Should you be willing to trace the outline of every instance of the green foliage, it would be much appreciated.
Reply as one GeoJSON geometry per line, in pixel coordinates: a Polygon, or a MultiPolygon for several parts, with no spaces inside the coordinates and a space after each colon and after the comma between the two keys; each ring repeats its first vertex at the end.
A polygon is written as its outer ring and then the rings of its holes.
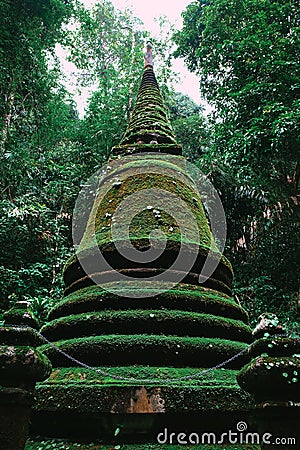
{"type": "Polygon", "coordinates": [[[234,291],[240,301],[247,309],[250,314],[252,326],[256,323],[257,318],[262,312],[271,311],[288,321],[295,321],[297,316],[297,293],[299,286],[299,280],[296,268],[299,260],[299,246],[298,225],[296,221],[296,211],[291,211],[288,206],[274,199],[274,194],[261,189],[248,183],[243,184],[237,180],[231,169],[215,159],[211,159],[211,155],[209,152],[202,156],[201,169],[208,174],[219,193],[225,210],[227,222],[227,244],[225,250],[226,255],[233,265],[235,276],[234,291]]]}
{"type": "Polygon", "coordinates": [[[166,105],[169,111],[171,120],[175,120],[181,118],[186,118],[190,116],[194,115],[202,111],[202,107],[196,104],[188,95],[177,92],[173,92],[166,101],[166,105]]]}
{"type": "MultiPolygon", "coordinates": [[[[55,298],[61,297],[63,289],[61,274],[63,264],[71,253],[71,218],[75,200],[81,185],[107,158],[113,145],[119,141],[125,129],[139,83],[143,65],[143,48],[147,36],[138,30],[140,23],[130,12],[116,11],[110,1],[100,2],[90,11],[75,1],[53,0],[17,0],[13,2],[2,1],[0,10],[3,20],[0,26],[0,51],[2,66],[0,77],[0,147],[1,157],[0,180],[0,243],[3,250],[0,255],[1,288],[0,309],[6,309],[19,299],[25,299],[31,302],[37,316],[42,323],[55,298]],[[54,53],[57,42],[70,50],[70,58],[80,72],[79,85],[97,84],[97,89],[91,96],[85,119],[79,119],[73,100],[60,82],[61,78],[59,62],[54,53]],[[77,23],[74,33],[67,29],[65,25],[71,19],[77,23]]],[[[168,64],[162,71],[165,78],[169,75],[168,64]]],[[[158,42],[158,53],[163,55],[164,47],[158,42]]]]}
{"type": "Polygon", "coordinates": [[[72,101],[66,92],[58,83],[59,70],[56,62],[51,55],[54,51],[55,44],[63,37],[62,25],[71,15],[73,11],[72,2],[57,0],[33,2],[22,0],[11,2],[2,2],[0,7],[2,16],[1,27],[0,50],[3,69],[0,76],[0,151],[1,155],[0,184],[1,197],[0,202],[0,243],[3,250],[0,255],[1,287],[0,308],[6,307],[19,298],[30,298],[35,295],[56,295],[61,292],[62,283],[58,276],[62,261],[70,249],[69,237],[70,210],[74,202],[74,195],[78,189],[80,168],[74,169],[78,151],[69,143],[75,136],[78,121],[72,101]],[[53,61],[49,67],[50,56],[53,61]]]}
{"type": "Polygon", "coordinates": [[[143,58],[142,51],[146,36],[138,30],[140,22],[127,12],[121,12],[115,9],[112,3],[107,1],[97,3],[91,11],[79,7],[78,16],[81,25],[73,34],[73,41],[70,58],[80,71],[80,85],[86,86],[93,85],[97,86],[90,98],[88,108],[80,129],[82,141],[87,149],[92,153],[94,161],[101,165],[109,155],[112,147],[119,142],[124,131],[132,108],[132,103],[138,87],[143,58]]]}
{"type": "MultiPolygon", "coordinates": [[[[71,252],[71,214],[81,183],[108,158],[112,146],[120,140],[132,110],[142,71],[142,51],[147,35],[139,31],[140,23],[130,12],[118,12],[108,0],[99,2],[90,12],[74,1],[52,0],[17,0],[13,2],[6,0],[1,3],[0,50],[2,69],[0,76],[0,147],[1,157],[0,180],[0,243],[3,250],[0,255],[0,307],[5,309],[17,299],[28,298],[42,323],[54,299],[61,295],[63,284],[60,275],[63,263],[71,252]],[[53,51],[58,42],[70,48],[70,58],[80,72],[79,86],[96,85],[83,120],[79,119],[73,100],[60,83],[60,68],[53,51]],[[72,17],[79,25],[66,33],[65,23],[72,17]]],[[[184,14],[184,28],[175,35],[179,48],[177,53],[185,57],[190,68],[200,74],[202,95],[216,108],[211,122],[204,119],[201,109],[185,95],[175,94],[170,87],[171,28],[165,19],[161,19],[164,39],[154,43],[156,74],[168,106],[173,127],[187,157],[198,164],[209,176],[221,195],[228,221],[228,241],[225,254],[233,262],[236,275],[235,294],[250,312],[252,320],[264,310],[273,311],[285,318],[290,318],[291,329],[295,329],[297,291],[299,282],[296,270],[299,242],[299,99],[299,11],[295,0],[279,2],[268,0],[217,0],[213,2],[202,0],[190,4],[184,14]]]]}
{"type": "Polygon", "coordinates": [[[169,111],[171,121],[177,140],[183,147],[183,154],[190,160],[194,162],[199,156],[206,151],[209,145],[209,135],[208,124],[202,113],[202,108],[198,105],[187,95],[177,92],[170,92],[169,97],[166,101],[166,105],[169,111]]]}
{"type": "Polygon", "coordinates": [[[34,297],[29,297],[25,300],[29,301],[30,305],[31,308],[35,316],[38,320],[40,326],[47,322],[47,316],[50,310],[54,305],[56,301],[56,298],[50,297],[46,295],[42,296],[43,295],[39,295],[34,297]]]}
{"type": "Polygon", "coordinates": [[[22,153],[28,150],[28,140],[40,127],[43,117],[43,110],[55,86],[54,80],[55,70],[48,71],[47,62],[54,49],[55,43],[61,36],[61,23],[68,18],[72,11],[72,2],[66,3],[62,0],[40,1],[34,2],[22,0],[12,2],[5,1],[1,3],[0,12],[2,17],[1,26],[0,51],[2,63],[2,69],[0,77],[0,125],[1,129],[0,144],[5,158],[11,158],[16,152],[14,144],[20,141],[25,144],[22,153]]]}
{"type": "Polygon", "coordinates": [[[265,310],[277,312],[283,317],[296,318],[296,295],[299,285],[299,278],[295,269],[299,256],[299,181],[300,177],[299,156],[299,94],[300,90],[299,37],[299,9],[296,1],[247,0],[239,1],[217,0],[213,2],[202,0],[190,4],[184,13],[184,27],[175,37],[178,47],[176,54],[185,57],[190,69],[199,73],[202,95],[215,107],[211,127],[212,140],[209,150],[201,159],[201,166],[209,175],[220,192],[228,220],[228,238],[227,255],[232,262],[237,276],[236,291],[251,312],[252,318],[265,310]]]}
{"type": "Polygon", "coordinates": [[[204,0],[190,5],[184,15],[185,25],[182,32],[177,34],[176,38],[179,46],[177,53],[185,57],[190,67],[200,75],[202,92],[210,102],[216,106],[219,123],[216,128],[216,137],[215,152],[217,156],[223,155],[223,161],[238,170],[239,178],[243,180],[253,179],[256,184],[261,186],[270,185],[286,198],[295,193],[299,176],[299,168],[296,163],[299,158],[299,94],[300,90],[299,77],[300,68],[299,59],[299,11],[296,1],[287,1],[281,2],[249,0],[237,1],[218,0],[210,4],[204,0]]]}
{"type": "Polygon", "coordinates": [[[209,136],[207,124],[205,119],[201,113],[197,113],[184,118],[179,118],[173,121],[172,124],[178,141],[183,147],[183,153],[187,158],[189,160],[193,162],[201,155],[207,151],[209,144],[209,136]]]}
{"type": "Polygon", "coordinates": [[[289,322],[289,316],[293,317],[297,315],[296,306],[296,300],[293,295],[285,292],[285,291],[278,288],[270,276],[264,275],[248,279],[248,283],[246,283],[244,274],[242,272],[236,283],[235,293],[242,304],[248,311],[252,320],[253,327],[257,321],[257,317],[265,310],[276,312],[281,318],[283,318],[289,322]]]}
{"type": "MultiPolygon", "coordinates": [[[[80,138],[84,145],[84,150],[91,152],[95,166],[101,165],[109,157],[112,147],[119,142],[126,129],[128,120],[131,116],[140,82],[143,66],[145,41],[150,38],[148,33],[140,31],[141,21],[135,17],[129,9],[122,11],[117,10],[109,0],[97,2],[92,10],[78,9],[78,17],[80,24],[77,30],[73,32],[70,60],[74,63],[79,71],[78,86],[91,86],[95,88],[90,97],[88,106],[80,128],[80,138]]],[[[162,18],[160,24],[165,40],[153,40],[156,75],[162,86],[163,95],[169,92],[169,80],[173,77],[170,67],[171,51],[167,51],[171,45],[170,40],[171,36],[170,25],[166,20],[162,18]]]]}
{"type": "Polygon", "coordinates": [[[62,286],[62,282],[59,275],[64,260],[69,253],[68,231],[69,225],[69,218],[55,211],[56,204],[52,210],[44,204],[39,203],[37,197],[30,195],[17,197],[14,201],[4,200],[0,202],[1,213],[0,228],[0,245],[6,251],[0,254],[1,289],[3,306],[8,306],[8,301],[13,302],[21,298],[27,298],[39,294],[43,296],[51,295],[59,295],[62,286]]]}

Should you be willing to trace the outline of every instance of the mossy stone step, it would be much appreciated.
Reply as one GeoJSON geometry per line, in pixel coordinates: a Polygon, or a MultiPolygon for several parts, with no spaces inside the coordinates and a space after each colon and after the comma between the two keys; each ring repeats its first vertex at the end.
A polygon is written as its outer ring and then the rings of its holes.
{"type": "Polygon", "coordinates": [[[72,379],[71,374],[65,373],[65,380],[57,373],[65,369],[59,369],[53,372],[54,378],[37,386],[33,418],[33,433],[38,432],[45,436],[67,436],[75,436],[90,439],[100,438],[105,442],[138,442],[137,446],[140,450],[142,442],[147,442],[147,436],[152,442],[156,442],[156,435],[166,426],[174,430],[174,423],[180,429],[199,430],[199,424],[204,431],[213,429],[218,433],[227,425],[227,429],[234,429],[230,424],[236,427],[237,422],[247,417],[248,411],[254,406],[252,397],[237,386],[235,380],[236,371],[231,371],[233,376],[224,378],[210,386],[199,386],[189,384],[156,386],[152,385],[119,382],[114,384],[101,381],[101,379],[94,381],[85,370],[81,372],[81,381],[76,376],[72,379]],[[118,426],[122,430],[116,439],[115,433],[118,426]]]}
{"type": "Polygon", "coordinates": [[[238,388],[236,377],[239,370],[225,368],[217,369],[207,372],[207,368],[197,368],[193,367],[179,368],[163,366],[132,365],[134,366],[119,366],[110,368],[106,366],[100,366],[96,368],[99,372],[93,369],[89,369],[80,367],[58,367],[53,370],[47,381],[43,383],[48,385],[67,384],[78,383],[82,385],[90,385],[91,383],[95,385],[129,386],[133,385],[156,386],[178,386],[210,388],[218,387],[229,388],[238,388]],[[123,379],[116,379],[112,377],[118,377],[123,379]],[[205,374],[201,375],[205,370],[205,374]]]}
{"type": "MultiPolygon", "coordinates": [[[[158,412],[163,413],[182,412],[237,411],[241,410],[245,411],[254,406],[252,397],[238,386],[236,380],[236,370],[217,370],[208,376],[210,382],[204,379],[200,380],[190,380],[173,383],[168,383],[167,379],[161,383],[134,381],[111,380],[89,370],[75,368],[69,369],[59,368],[54,370],[49,379],[37,385],[35,411],[65,411],[113,413],[131,413],[138,412],[132,402],[137,402],[141,412],[158,412]],[[149,406],[140,404],[145,397],[149,400],[149,406]],[[132,405],[133,410],[127,410],[132,405]]],[[[152,374],[155,380],[154,370],[150,371],[150,368],[132,367],[130,368],[117,368],[113,371],[124,376],[131,375],[138,377],[152,374]]],[[[179,376],[193,373],[192,369],[183,369],[175,371],[170,368],[155,368],[156,373],[168,374],[179,376]]]]}
{"type": "MultiPolygon", "coordinates": [[[[77,280],[65,289],[64,294],[68,295],[90,286],[101,285],[105,289],[108,284],[117,283],[120,281],[121,277],[125,277],[125,279],[134,279],[137,284],[140,279],[153,281],[153,278],[160,279],[164,279],[166,271],[165,269],[148,268],[130,268],[117,270],[113,269],[90,273],[89,275],[77,280]]],[[[203,283],[199,281],[199,273],[195,273],[178,270],[168,270],[168,276],[169,288],[177,284],[179,279],[184,284],[191,284],[197,286],[201,285],[207,288],[213,289],[231,296],[231,288],[226,284],[212,277],[206,279],[203,283]]],[[[132,291],[127,290],[127,297],[141,297],[141,294],[136,295],[138,290],[132,291]]],[[[113,287],[106,289],[113,293],[117,293],[115,289],[113,287]]],[[[147,292],[145,296],[149,296],[147,292]]]]}
{"type": "MultiPolygon", "coordinates": [[[[182,155],[182,147],[177,144],[161,143],[155,146],[149,143],[139,144],[133,143],[135,144],[117,145],[112,149],[113,156],[122,155],[120,154],[128,155],[132,155],[138,153],[145,153],[149,152],[158,153],[166,153],[179,156],[182,155]]],[[[150,138],[149,141],[150,143],[150,138]]]]}
{"type": "Polygon", "coordinates": [[[84,313],[70,316],[57,319],[47,324],[42,328],[41,333],[49,340],[67,339],[71,338],[95,335],[112,334],[158,334],[182,336],[215,337],[235,340],[248,343],[252,341],[252,336],[250,327],[241,321],[205,314],[176,310],[152,310],[99,311],[88,314],[84,313]]]}
{"type": "MultiPolygon", "coordinates": [[[[115,294],[111,293],[99,286],[91,286],[75,292],[62,299],[49,313],[49,320],[65,316],[102,310],[151,309],[183,310],[209,314],[240,320],[248,324],[248,316],[245,310],[230,297],[211,289],[198,286],[184,284],[180,284],[171,290],[165,292],[161,292],[166,284],[162,283],[154,283],[142,279],[138,284],[131,282],[114,284],[115,294]],[[138,299],[131,295],[136,291],[138,294],[138,299]]],[[[107,284],[108,290],[111,286],[107,284]]]]}
{"type": "Polygon", "coordinates": [[[21,325],[27,326],[36,329],[40,326],[39,325],[38,321],[34,315],[33,311],[29,310],[31,309],[12,308],[4,313],[3,315],[4,321],[5,319],[5,324],[16,325],[16,326],[21,325]]]}
{"type": "MultiPolygon", "coordinates": [[[[164,364],[176,367],[212,367],[230,358],[247,348],[247,344],[224,339],[168,336],[139,334],[141,335],[110,335],[70,339],[56,342],[58,348],[75,358],[92,366],[103,364],[112,366],[137,364],[154,365],[164,364]]],[[[48,344],[40,347],[41,351],[50,359],[54,367],[63,366],[74,366],[75,363],[68,359],[54,348],[48,344]]],[[[247,356],[244,354],[227,366],[233,368],[240,368],[248,361],[247,356]]]]}
{"type": "MultiPolygon", "coordinates": [[[[74,287],[81,281],[87,278],[87,274],[82,267],[89,267],[88,274],[101,273],[109,273],[110,270],[114,272],[127,270],[136,272],[141,271],[148,272],[148,277],[156,274],[166,274],[165,279],[172,281],[172,274],[182,274],[180,280],[193,279],[192,284],[199,285],[199,276],[206,261],[209,253],[209,249],[203,246],[199,248],[197,244],[181,242],[175,240],[176,232],[173,240],[168,240],[162,254],[158,256],[155,262],[150,262],[142,264],[131,260],[120,254],[119,249],[121,248],[125,254],[130,254],[132,249],[132,245],[139,251],[145,251],[150,249],[149,239],[146,234],[139,237],[133,236],[131,240],[131,244],[122,240],[117,240],[113,242],[110,235],[110,229],[101,233],[101,243],[96,247],[86,247],[83,252],[77,253],[78,260],[73,259],[64,273],[64,279],[67,291],[72,285],[72,291],[76,290],[74,287]],[[107,264],[103,265],[99,259],[99,248],[107,264]],[[177,259],[180,252],[181,261],[190,262],[192,263],[186,263],[184,268],[177,259]],[[118,243],[118,249],[115,247],[118,243]]],[[[231,271],[217,252],[210,252],[210,261],[215,263],[216,267],[211,277],[207,280],[207,284],[214,282],[217,286],[216,290],[230,294],[233,276],[231,271]]],[[[178,276],[174,275],[174,281],[178,280],[178,276]]],[[[142,278],[148,278],[145,272],[142,278]]],[[[113,282],[113,276],[108,280],[113,282]]]]}

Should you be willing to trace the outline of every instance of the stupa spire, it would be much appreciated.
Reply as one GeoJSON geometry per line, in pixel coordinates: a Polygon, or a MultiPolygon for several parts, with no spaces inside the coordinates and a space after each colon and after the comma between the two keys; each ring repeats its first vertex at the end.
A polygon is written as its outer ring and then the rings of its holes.
{"type": "Polygon", "coordinates": [[[147,45],[147,51],[145,57],[145,67],[147,67],[149,65],[153,67],[153,59],[152,50],[152,46],[151,42],[148,42],[147,45]]]}
{"type": "Polygon", "coordinates": [[[136,103],[130,120],[127,128],[119,145],[114,148],[114,153],[130,153],[135,151],[138,145],[138,151],[151,151],[149,147],[153,146],[152,151],[159,151],[175,154],[181,154],[182,148],[176,141],[174,133],[170,122],[168,118],[166,108],[156,78],[153,67],[152,45],[148,41],[144,62],[144,71],[139,89],[136,103]]]}

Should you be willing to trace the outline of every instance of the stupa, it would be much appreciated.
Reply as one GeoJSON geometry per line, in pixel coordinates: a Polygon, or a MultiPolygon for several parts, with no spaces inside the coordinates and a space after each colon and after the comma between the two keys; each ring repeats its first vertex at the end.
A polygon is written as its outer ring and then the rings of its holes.
{"type": "Polygon", "coordinates": [[[214,242],[198,189],[189,175],[181,147],[177,142],[170,124],[153,68],[151,44],[148,44],[144,70],[134,110],[126,131],[119,145],[114,148],[106,170],[100,181],[91,211],[76,253],[67,263],[64,270],[65,295],[50,312],[49,321],[40,331],[73,361],[47,343],[39,348],[51,361],[53,368],[51,376],[37,386],[31,433],[49,437],[98,439],[112,443],[121,440],[131,442],[155,442],[158,435],[164,430],[188,432],[222,431],[243,418],[252,406],[252,397],[238,386],[235,375],[248,360],[244,354],[227,365],[198,376],[199,372],[217,366],[244,350],[252,340],[247,314],[231,295],[233,273],[230,263],[220,252],[214,242]],[[198,278],[208,256],[217,262],[213,273],[204,281],[198,278]],[[160,230],[153,239],[152,231],[160,230]],[[121,224],[129,221],[128,228],[121,224]]]}

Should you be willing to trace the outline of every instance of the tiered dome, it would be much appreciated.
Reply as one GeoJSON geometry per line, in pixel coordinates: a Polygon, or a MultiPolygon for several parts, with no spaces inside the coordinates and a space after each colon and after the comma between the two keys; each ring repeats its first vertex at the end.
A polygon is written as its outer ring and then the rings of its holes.
{"type": "MultiPolygon", "coordinates": [[[[235,383],[235,370],[215,371],[217,379],[208,383],[200,379],[178,382],[187,397],[178,403],[178,392],[169,385],[169,379],[193,375],[202,368],[209,368],[233,356],[245,348],[252,338],[246,311],[231,297],[232,269],[227,259],[221,255],[213,239],[197,188],[191,179],[170,125],[152,66],[147,59],[136,105],[126,133],[109,162],[105,177],[101,180],[87,226],[76,255],[69,260],[64,270],[65,296],[53,309],[49,316],[50,321],[41,331],[62,350],[86,364],[119,376],[119,382],[81,367],[48,345],[43,346],[43,351],[50,359],[55,369],[48,382],[39,386],[36,411],[61,414],[96,414],[140,412],[162,412],[207,411],[225,403],[225,409],[236,409],[240,401],[247,401],[247,397],[235,383]],[[156,237],[156,244],[164,243],[164,249],[155,260],[129,258],[130,251],[146,254],[151,248],[149,237],[157,228],[164,232],[156,237]],[[199,283],[199,276],[209,253],[219,262],[212,275],[203,283],[199,283]],[[131,218],[127,237],[123,226],[129,215],[131,218]],[[100,250],[106,262],[102,263],[96,254],[100,250]],[[127,209],[121,206],[129,199],[133,199],[127,209]],[[141,197],[135,201],[137,192],[141,197]],[[143,383],[141,377],[149,380],[143,383]]],[[[238,370],[246,361],[241,358],[232,362],[229,368],[238,370]]]]}
{"type": "MultiPolygon", "coordinates": [[[[101,185],[97,195],[102,199],[95,203],[77,254],[69,260],[64,271],[66,294],[63,300],[55,306],[50,315],[51,321],[42,329],[45,336],[59,342],[61,348],[87,363],[94,365],[101,363],[116,366],[126,364],[173,365],[177,367],[210,367],[232,356],[243,348],[251,335],[247,323],[247,315],[231,297],[232,270],[228,261],[220,255],[211,234],[199,195],[189,181],[180,157],[169,159],[168,155],[150,155],[145,153],[140,159],[135,156],[109,163],[111,168],[101,185]],[[125,258],[131,246],[140,254],[151,249],[150,233],[158,228],[164,233],[165,249],[156,259],[146,262],[125,258]],[[130,213],[133,218],[130,224],[129,236],[130,240],[126,239],[122,225],[129,213],[128,208],[123,208],[114,225],[114,214],[129,197],[142,192],[143,197],[150,193],[143,207],[137,200],[130,207],[130,213]],[[199,284],[199,277],[210,248],[214,257],[221,260],[210,278],[203,284],[199,284]],[[173,217],[164,208],[164,197],[169,194],[173,196],[175,213],[173,217]],[[179,209],[183,201],[195,218],[196,230],[186,216],[186,210],[179,209]],[[107,264],[102,264],[98,257],[99,248],[107,264]],[[186,272],[183,261],[191,266],[186,272]],[[170,279],[175,285],[169,289],[170,279]],[[84,272],[87,267],[91,269],[90,273],[84,272]],[[113,226],[117,227],[113,234],[113,226]]],[[[52,348],[45,348],[54,365],[70,365],[70,361],[66,360],[52,348]]]]}
{"type": "Polygon", "coordinates": [[[144,71],[136,103],[129,125],[121,142],[120,145],[133,144],[138,142],[143,143],[149,143],[158,144],[163,143],[176,144],[172,129],[168,119],[157,81],[154,73],[153,66],[147,65],[144,71]]]}
{"type": "Polygon", "coordinates": [[[158,84],[153,70],[152,49],[151,44],[147,44],[147,54],[145,60],[145,66],[135,106],[126,131],[119,145],[113,148],[113,154],[130,154],[143,151],[146,152],[161,152],[178,155],[182,154],[182,147],[177,143],[172,129],[158,84]]]}

